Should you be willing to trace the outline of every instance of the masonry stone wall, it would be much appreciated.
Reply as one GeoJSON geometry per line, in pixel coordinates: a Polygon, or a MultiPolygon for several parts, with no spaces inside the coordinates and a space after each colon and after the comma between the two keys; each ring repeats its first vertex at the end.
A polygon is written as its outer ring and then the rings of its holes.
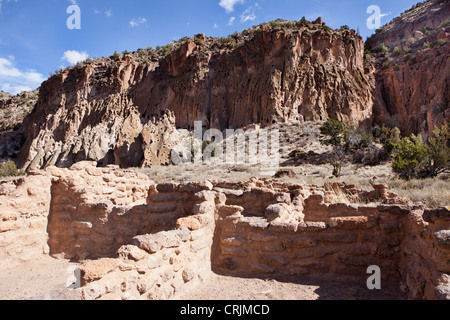
{"type": "MultiPolygon", "coordinates": [[[[379,199],[381,203],[365,205],[326,203],[327,191],[320,188],[300,186],[271,186],[264,193],[286,194],[291,196],[279,197],[263,211],[265,215],[255,215],[245,209],[254,206],[243,201],[245,193],[261,194],[263,188],[259,187],[245,191],[237,198],[238,190],[223,192],[233,194],[218,210],[219,215],[216,225],[216,254],[212,260],[217,271],[221,273],[244,276],[285,276],[308,275],[314,277],[337,279],[355,278],[368,279],[367,270],[369,266],[375,265],[380,267],[383,281],[398,285],[412,299],[434,299],[449,298],[450,250],[449,252],[450,217],[448,208],[429,210],[420,204],[413,204],[388,192],[385,186],[376,186],[376,191],[359,195],[379,199]],[[295,210],[302,211],[299,219],[292,219],[292,214],[295,210]],[[278,214],[274,220],[274,210],[278,214]]],[[[352,190],[353,186],[340,186],[352,190]]]]}
{"type": "MultiPolygon", "coordinates": [[[[149,218],[143,220],[155,222],[166,219],[164,231],[150,232],[156,228],[149,227],[147,231],[137,232],[130,242],[120,247],[117,251],[116,259],[105,258],[85,263],[81,268],[82,287],[80,291],[82,299],[139,299],[162,300],[174,298],[189,290],[194,290],[197,285],[205,280],[211,272],[211,250],[213,242],[215,227],[216,198],[217,193],[212,191],[213,185],[208,182],[180,184],[161,184],[156,187],[150,188],[147,204],[147,210],[140,214],[149,218]]],[[[142,221],[141,217],[130,224],[142,221]]]]}
{"type": "Polygon", "coordinates": [[[114,256],[122,244],[129,243],[135,235],[148,231],[156,231],[162,225],[146,218],[147,209],[146,202],[149,188],[152,183],[147,176],[130,171],[120,170],[114,166],[103,168],[97,168],[94,162],[82,162],[73,166],[70,170],[51,167],[47,170],[53,175],[52,194],[48,226],[50,253],[54,256],[58,256],[62,258],[82,260],[88,258],[94,259],[103,257],[114,256]]]}
{"type": "Polygon", "coordinates": [[[383,281],[401,288],[410,299],[450,299],[450,212],[448,208],[431,210],[390,193],[386,185],[374,185],[373,191],[359,191],[353,185],[327,184],[322,187],[300,185],[253,179],[240,183],[222,183],[215,181],[202,181],[179,184],[169,183],[155,185],[146,175],[112,166],[97,168],[95,162],[80,162],[69,169],[49,168],[43,173],[33,173],[26,178],[0,183],[0,269],[45,254],[80,261],[81,285],[78,291],[83,299],[174,299],[196,288],[213,272],[240,277],[309,276],[336,280],[367,279],[367,268],[372,265],[380,266],[383,281]]]}
{"type": "Polygon", "coordinates": [[[0,270],[13,268],[19,264],[49,253],[47,227],[47,221],[50,203],[50,178],[44,173],[32,173],[27,177],[23,177],[12,180],[4,181],[0,182],[0,270]]]}

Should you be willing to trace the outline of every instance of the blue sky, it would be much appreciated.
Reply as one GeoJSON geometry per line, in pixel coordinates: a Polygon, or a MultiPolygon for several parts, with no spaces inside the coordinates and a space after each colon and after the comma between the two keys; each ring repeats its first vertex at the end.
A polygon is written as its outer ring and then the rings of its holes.
{"type": "Polygon", "coordinates": [[[364,39],[375,31],[368,29],[366,22],[370,15],[366,9],[371,5],[378,5],[381,10],[381,24],[386,23],[418,2],[417,0],[235,0],[192,0],[188,1],[172,0],[161,1],[141,0],[0,0],[0,89],[14,94],[24,90],[36,89],[53,71],[85,59],[111,55],[116,51],[121,52],[125,50],[132,51],[150,46],[164,45],[185,36],[192,36],[199,33],[204,33],[208,36],[225,36],[261,23],[277,19],[299,20],[304,16],[310,20],[315,20],[320,15],[331,28],[338,28],[344,24],[359,30],[364,39]],[[67,8],[75,4],[80,8],[81,30],[70,30],[67,26],[67,21],[71,15],[67,13],[67,8]]]}

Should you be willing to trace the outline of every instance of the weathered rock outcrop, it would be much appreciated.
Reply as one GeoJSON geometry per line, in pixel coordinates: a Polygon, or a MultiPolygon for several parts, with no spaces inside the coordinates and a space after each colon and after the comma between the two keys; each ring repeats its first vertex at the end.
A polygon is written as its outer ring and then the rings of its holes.
{"type": "Polygon", "coordinates": [[[35,90],[30,92],[23,92],[20,94],[14,96],[10,94],[0,91],[0,159],[17,159],[25,139],[26,127],[28,121],[24,121],[33,109],[38,99],[39,90],[35,90]]]}
{"type": "Polygon", "coordinates": [[[404,134],[419,133],[429,136],[436,126],[440,126],[450,119],[450,94],[449,85],[450,63],[450,28],[449,24],[450,6],[446,0],[431,0],[417,5],[403,14],[381,29],[366,42],[367,48],[375,54],[377,71],[375,75],[376,81],[376,90],[374,96],[374,121],[380,123],[399,126],[404,134]]]}
{"type": "Polygon", "coordinates": [[[94,160],[104,165],[113,164],[125,167],[166,163],[169,155],[154,160],[149,154],[161,154],[160,144],[170,148],[169,142],[177,139],[169,133],[174,131],[169,120],[161,129],[154,129],[165,115],[174,121],[177,128],[192,129],[195,120],[201,120],[206,128],[238,128],[253,123],[269,124],[297,120],[326,120],[330,118],[361,123],[370,119],[372,111],[371,87],[365,74],[363,58],[364,44],[360,36],[348,29],[332,30],[319,21],[306,26],[296,23],[264,24],[228,38],[218,39],[199,36],[194,39],[186,39],[157,51],[145,50],[88,63],[61,72],[42,84],[40,98],[34,111],[20,159],[20,167],[68,166],[80,160],[94,160]],[[152,139],[145,136],[152,131],[152,139]]]}

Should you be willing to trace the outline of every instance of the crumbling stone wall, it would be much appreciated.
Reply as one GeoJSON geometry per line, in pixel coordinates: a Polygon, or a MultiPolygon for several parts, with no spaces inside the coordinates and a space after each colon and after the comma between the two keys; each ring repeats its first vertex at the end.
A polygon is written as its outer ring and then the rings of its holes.
{"type": "Polygon", "coordinates": [[[367,268],[372,265],[380,266],[383,281],[400,286],[410,299],[450,299],[450,212],[448,208],[429,210],[419,203],[415,204],[390,192],[386,185],[374,185],[374,191],[358,191],[353,185],[329,184],[323,187],[296,185],[256,179],[236,184],[205,181],[179,184],[169,183],[155,185],[146,175],[112,166],[97,169],[95,162],[81,162],[68,169],[49,168],[43,174],[31,173],[27,178],[0,184],[0,239],[1,269],[22,259],[32,258],[50,252],[51,256],[86,261],[81,267],[81,287],[79,291],[83,299],[171,299],[188,290],[194,290],[212,271],[234,276],[249,276],[266,277],[278,275],[290,276],[327,277],[334,280],[367,279],[367,268]]]}
{"type": "MultiPolygon", "coordinates": [[[[450,211],[448,207],[433,210],[425,209],[421,206],[411,209],[407,207],[400,208],[405,220],[407,220],[403,233],[400,246],[402,255],[399,265],[402,278],[402,287],[410,299],[443,299],[450,300],[450,211]]],[[[393,208],[385,208],[385,210],[397,210],[393,208]]]]}
{"type": "Polygon", "coordinates": [[[47,244],[48,236],[46,231],[47,225],[47,219],[50,203],[50,178],[43,173],[32,173],[27,177],[23,177],[12,180],[4,181],[0,182],[0,270],[11,268],[22,262],[31,260],[48,253],[49,249],[47,244]]]}
{"type": "MultiPolygon", "coordinates": [[[[217,271],[226,274],[246,276],[294,275],[305,275],[327,277],[334,279],[356,278],[367,279],[368,266],[375,265],[380,267],[382,280],[401,286],[410,299],[433,299],[450,298],[449,291],[450,255],[449,246],[450,222],[449,209],[427,210],[422,204],[413,204],[390,193],[385,185],[377,185],[373,192],[360,192],[360,196],[380,200],[381,204],[363,205],[326,203],[327,191],[321,188],[289,185],[271,185],[265,190],[259,186],[243,192],[236,190],[223,192],[232,194],[223,206],[218,208],[219,217],[216,224],[217,251],[212,260],[217,271]],[[272,193],[289,195],[282,197],[277,197],[275,202],[268,206],[263,216],[250,214],[242,205],[246,193],[272,193]],[[290,212],[302,211],[301,219],[292,219],[290,212]]],[[[346,189],[355,192],[352,186],[340,186],[346,189]]],[[[245,203],[245,207],[252,207],[250,203],[245,203]]]]}
{"type": "MultiPolygon", "coordinates": [[[[211,250],[214,236],[215,226],[216,201],[220,200],[212,190],[213,186],[209,181],[177,185],[170,183],[150,187],[146,206],[140,206],[140,212],[128,217],[114,218],[116,224],[122,219],[126,219],[128,226],[134,228],[134,236],[117,250],[116,259],[110,258],[103,258],[85,263],[81,268],[82,287],[80,291],[82,299],[113,299],[117,298],[128,299],[135,298],[156,300],[173,298],[185,291],[194,289],[196,285],[205,280],[211,271],[211,250]]],[[[65,252],[71,252],[70,242],[66,242],[65,252]]],[[[103,211],[97,210],[98,215],[103,217],[103,211]]],[[[95,236],[94,227],[91,234],[95,236]]]]}
{"type": "Polygon", "coordinates": [[[53,177],[51,202],[48,227],[50,251],[51,255],[69,259],[91,259],[114,256],[121,245],[129,243],[133,237],[139,234],[156,231],[170,222],[168,218],[159,220],[147,215],[146,201],[149,189],[152,183],[147,176],[132,171],[120,170],[115,166],[109,166],[105,168],[97,168],[95,162],[81,162],[72,166],[70,170],[53,167],[47,168],[53,177]]]}

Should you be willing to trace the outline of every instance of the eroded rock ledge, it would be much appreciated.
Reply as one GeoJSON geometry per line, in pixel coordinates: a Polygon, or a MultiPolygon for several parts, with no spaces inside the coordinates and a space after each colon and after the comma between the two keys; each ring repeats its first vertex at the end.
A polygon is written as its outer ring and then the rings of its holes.
{"type": "MultiPolygon", "coordinates": [[[[239,184],[222,183],[215,181],[202,181],[179,184],[168,183],[156,185],[144,175],[115,167],[97,168],[90,162],[81,162],[69,169],[50,168],[43,175],[31,176],[25,179],[40,179],[53,182],[47,186],[49,207],[48,226],[44,223],[39,224],[42,236],[48,229],[48,252],[55,257],[86,261],[81,268],[81,288],[77,289],[83,299],[174,299],[187,290],[193,290],[213,272],[235,276],[248,276],[267,277],[276,275],[293,276],[303,275],[334,279],[360,279],[366,283],[368,266],[376,265],[381,268],[383,281],[400,287],[410,299],[449,299],[450,274],[450,211],[446,208],[432,210],[398,197],[389,191],[387,185],[375,185],[371,192],[357,190],[352,185],[330,184],[323,187],[289,184],[255,179],[239,184]],[[335,203],[340,199],[358,199],[358,203],[335,203]]],[[[4,245],[5,239],[21,233],[21,229],[5,229],[11,219],[2,212],[0,235],[4,245]]],[[[16,208],[13,201],[1,201],[9,208],[16,208]]],[[[40,247],[46,247],[47,237],[40,237],[40,247]]],[[[16,238],[15,243],[27,246],[27,240],[16,238]]],[[[31,217],[19,214],[25,225],[31,217]]],[[[13,197],[14,189],[0,195],[13,197]]]]}

